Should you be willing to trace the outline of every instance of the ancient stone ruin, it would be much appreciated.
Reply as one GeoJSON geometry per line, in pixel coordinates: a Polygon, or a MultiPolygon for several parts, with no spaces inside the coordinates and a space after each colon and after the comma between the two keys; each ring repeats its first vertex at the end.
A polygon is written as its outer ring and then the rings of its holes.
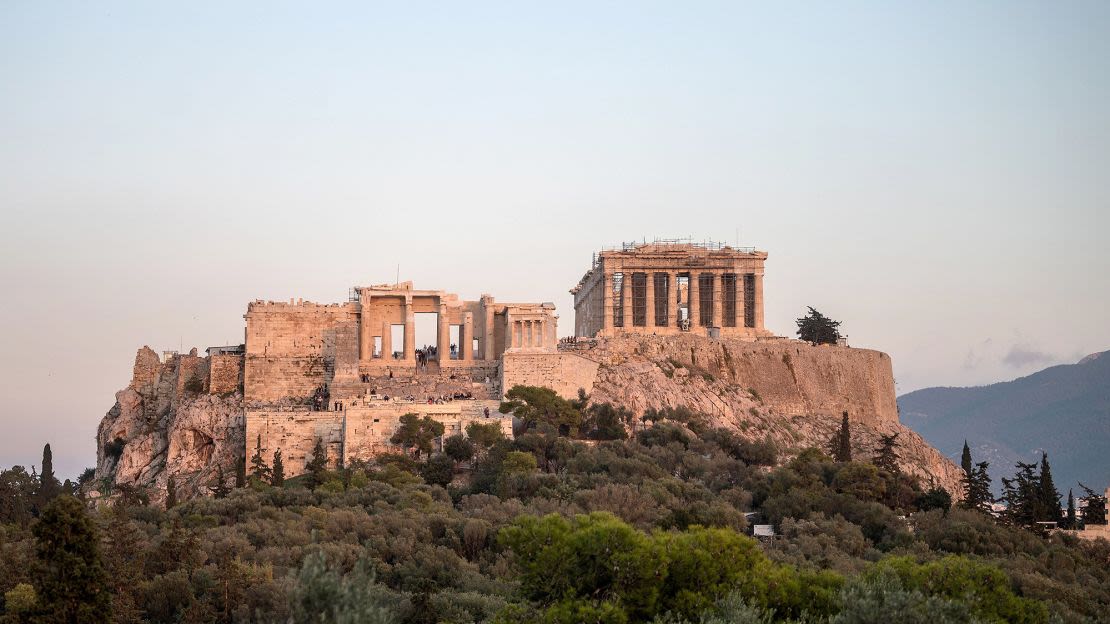
{"type": "Polygon", "coordinates": [[[857,443],[866,446],[881,433],[900,433],[907,470],[949,487],[958,482],[958,469],[898,422],[890,358],[881,352],[840,346],[816,346],[771,335],[764,327],[763,305],[765,252],[716,244],[659,241],[600,251],[573,293],[575,297],[575,332],[560,340],[553,303],[499,303],[490,294],[469,302],[443,290],[416,290],[411,282],[354,287],[342,303],[253,301],[247,307],[244,345],[209,348],[207,357],[171,353],[162,358],[147,347],[139,351],[131,384],[120,394],[98,430],[98,478],[163,487],[171,474],[184,494],[203,492],[218,469],[229,475],[260,445],[265,459],[282,450],[287,477],[303,473],[318,440],[324,444],[331,466],[400,450],[389,441],[405,413],[431,417],[444,425],[446,436],[463,432],[470,422],[495,423],[512,436],[513,420],[497,411],[504,392],[515,385],[547,386],[569,399],[582,390],[593,398],[629,408],[636,415],[649,408],[686,406],[708,415],[717,425],[776,441],[784,450],[823,445],[845,411],[861,427],[857,443]],[[416,315],[435,314],[436,344],[417,345],[416,315]]]}
{"type": "Polygon", "coordinates": [[[721,244],[659,241],[649,244],[627,244],[595,254],[592,266],[573,289],[575,312],[575,335],[591,337],[630,333],[665,335],[687,332],[714,337],[756,338],[771,336],[764,327],[763,276],[767,253],[750,248],[735,248],[721,244]]]}

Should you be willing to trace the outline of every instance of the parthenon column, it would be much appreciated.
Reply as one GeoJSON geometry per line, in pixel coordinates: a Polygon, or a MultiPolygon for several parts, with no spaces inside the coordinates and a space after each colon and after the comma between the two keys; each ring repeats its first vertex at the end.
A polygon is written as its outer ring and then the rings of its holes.
{"type": "Polygon", "coordinates": [[[393,351],[392,346],[392,328],[390,321],[386,320],[382,322],[382,336],[381,357],[384,359],[392,359],[392,355],[393,351]]]}
{"type": "Polygon", "coordinates": [[[676,327],[678,323],[678,274],[672,271],[668,273],[667,300],[667,325],[670,327],[676,327]]]}
{"type": "Polygon", "coordinates": [[[406,361],[415,361],[415,314],[413,302],[411,296],[406,296],[404,304],[404,313],[403,356],[406,361]]]}
{"type": "Polygon", "coordinates": [[[622,273],[621,300],[623,327],[626,330],[633,326],[632,301],[632,273],[626,271],[622,273]]]}
{"type": "Polygon", "coordinates": [[[606,272],[602,274],[601,284],[602,292],[602,330],[611,330],[614,326],[614,303],[613,299],[612,274],[606,272]]]}
{"type": "Polygon", "coordinates": [[[440,303],[437,318],[438,322],[437,343],[437,359],[441,362],[446,361],[450,356],[450,328],[446,303],[440,303]]]}
{"type": "Polygon", "coordinates": [[[695,327],[700,325],[700,314],[699,279],[699,274],[691,270],[688,280],[688,306],[689,318],[691,327],[695,327]]]}
{"type": "Polygon", "coordinates": [[[359,341],[359,358],[360,362],[366,362],[372,359],[373,355],[373,340],[371,327],[370,310],[370,295],[368,289],[361,289],[360,294],[359,341]]]}
{"type": "Polygon", "coordinates": [[[745,321],[746,315],[746,300],[745,273],[736,273],[735,281],[736,293],[736,301],[735,310],[736,316],[735,325],[738,329],[746,327],[745,321]]]}
{"type": "Polygon", "coordinates": [[[711,327],[723,327],[722,316],[722,302],[723,298],[722,281],[722,273],[716,270],[713,274],[713,291],[712,308],[711,327]]]}
{"type": "Polygon", "coordinates": [[[509,313],[506,311],[506,318],[505,327],[506,334],[504,344],[504,349],[508,350],[514,347],[514,340],[515,332],[514,321],[509,313]]]}
{"type": "Polygon", "coordinates": [[[760,330],[764,329],[764,311],[763,288],[763,273],[756,273],[754,279],[754,293],[755,315],[755,327],[760,330]]]}
{"type": "Polygon", "coordinates": [[[650,271],[646,273],[646,301],[645,306],[646,310],[645,323],[646,327],[650,328],[654,328],[656,324],[655,319],[655,308],[654,273],[650,271]]]}
{"type": "Polygon", "coordinates": [[[459,338],[460,359],[464,361],[471,361],[473,358],[473,316],[472,312],[463,312],[463,323],[460,325],[459,338]]]}

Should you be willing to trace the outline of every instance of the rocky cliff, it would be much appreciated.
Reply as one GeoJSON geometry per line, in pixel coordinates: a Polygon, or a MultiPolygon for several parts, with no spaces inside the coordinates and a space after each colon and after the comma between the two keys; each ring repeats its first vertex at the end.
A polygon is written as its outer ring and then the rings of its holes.
{"type": "Polygon", "coordinates": [[[623,336],[599,341],[595,347],[575,353],[599,364],[590,393],[592,401],[619,404],[639,413],[648,408],[684,406],[711,416],[717,425],[735,429],[750,438],[770,437],[783,448],[797,450],[811,446],[824,448],[840,424],[842,412],[848,412],[852,427],[854,453],[859,457],[871,457],[881,435],[897,434],[903,470],[920,477],[925,485],[935,483],[958,495],[960,469],[899,421],[890,358],[882,352],[838,346],[817,346],[786,339],[754,342],[730,340],[713,340],[692,336],[623,336]]]}
{"type": "Polygon", "coordinates": [[[188,355],[175,355],[162,362],[157,354],[147,346],[137,352],[131,384],[116,394],[116,402],[100,423],[97,435],[96,483],[127,484],[145,487],[156,501],[164,497],[167,481],[172,475],[180,497],[186,498],[205,491],[220,467],[230,480],[245,451],[243,395],[238,387],[239,380],[227,381],[227,359],[198,357],[194,351],[188,355]]]}
{"type": "MultiPolygon", "coordinates": [[[[904,470],[958,494],[960,470],[911,430],[899,423],[889,356],[877,351],[830,346],[815,347],[793,340],[742,341],[709,339],[690,336],[621,336],[569,353],[530,356],[513,365],[533,371],[526,383],[544,383],[571,393],[584,386],[594,401],[623,405],[638,414],[646,409],[684,406],[711,416],[715,423],[754,439],[769,437],[786,450],[826,446],[845,410],[853,423],[853,446],[858,457],[871,457],[881,434],[898,434],[899,452],[904,470]]],[[[148,487],[153,499],[163,498],[168,477],[173,476],[181,498],[205,492],[220,468],[230,480],[246,452],[242,356],[175,355],[163,361],[146,346],[137,353],[132,382],[116,395],[116,402],[98,428],[97,480],[148,487]]]]}

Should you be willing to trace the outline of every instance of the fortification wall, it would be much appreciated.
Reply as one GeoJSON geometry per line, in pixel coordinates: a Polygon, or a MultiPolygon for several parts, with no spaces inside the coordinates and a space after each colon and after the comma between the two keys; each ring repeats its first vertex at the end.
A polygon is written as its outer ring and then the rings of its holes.
{"type": "Polygon", "coordinates": [[[354,401],[344,405],[344,410],[315,412],[306,410],[247,409],[245,417],[247,456],[253,455],[260,440],[263,457],[271,464],[274,450],[281,449],[287,478],[303,474],[317,439],[323,440],[327,448],[329,466],[335,467],[339,461],[368,460],[382,453],[400,450],[389,441],[399,428],[401,416],[410,413],[430,417],[444,424],[444,438],[463,432],[470,422],[498,422],[507,438],[512,436],[512,418],[497,412],[498,401],[455,401],[443,404],[433,404],[397,401],[354,401]],[[484,415],[488,408],[490,416],[484,415]]]}
{"type": "Polygon", "coordinates": [[[244,356],[236,354],[221,354],[209,356],[208,370],[209,374],[208,383],[208,393],[213,394],[225,394],[238,391],[242,387],[244,368],[244,356]]]}
{"type": "Polygon", "coordinates": [[[524,385],[549,387],[565,398],[576,398],[580,388],[590,392],[595,383],[599,366],[598,362],[573,353],[505,353],[503,358],[502,393],[517,385],[524,385]]]}
{"type": "Polygon", "coordinates": [[[319,385],[332,383],[336,377],[358,377],[358,352],[357,311],[353,304],[322,305],[309,303],[294,304],[255,302],[248,307],[244,380],[244,392],[248,403],[275,403],[287,399],[308,399],[319,385]]]}

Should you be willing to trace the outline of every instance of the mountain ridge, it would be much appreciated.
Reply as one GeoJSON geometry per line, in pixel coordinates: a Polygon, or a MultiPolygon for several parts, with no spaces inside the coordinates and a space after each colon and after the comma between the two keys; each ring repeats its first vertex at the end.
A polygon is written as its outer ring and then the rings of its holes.
{"type": "Polygon", "coordinates": [[[1110,483],[1110,462],[1105,455],[1105,449],[1110,447],[1110,357],[1104,357],[1109,351],[1094,352],[1073,364],[1055,365],[1023,377],[982,386],[925,388],[897,397],[901,421],[916,431],[948,457],[959,458],[965,438],[971,448],[975,461],[989,461],[996,488],[1002,477],[1012,475],[1015,461],[1037,461],[1042,450],[1048,453],[1058,487],[1065,497],[1067,489],[1078,489],[1078,481],[1100,490],[1110,483]]]}

